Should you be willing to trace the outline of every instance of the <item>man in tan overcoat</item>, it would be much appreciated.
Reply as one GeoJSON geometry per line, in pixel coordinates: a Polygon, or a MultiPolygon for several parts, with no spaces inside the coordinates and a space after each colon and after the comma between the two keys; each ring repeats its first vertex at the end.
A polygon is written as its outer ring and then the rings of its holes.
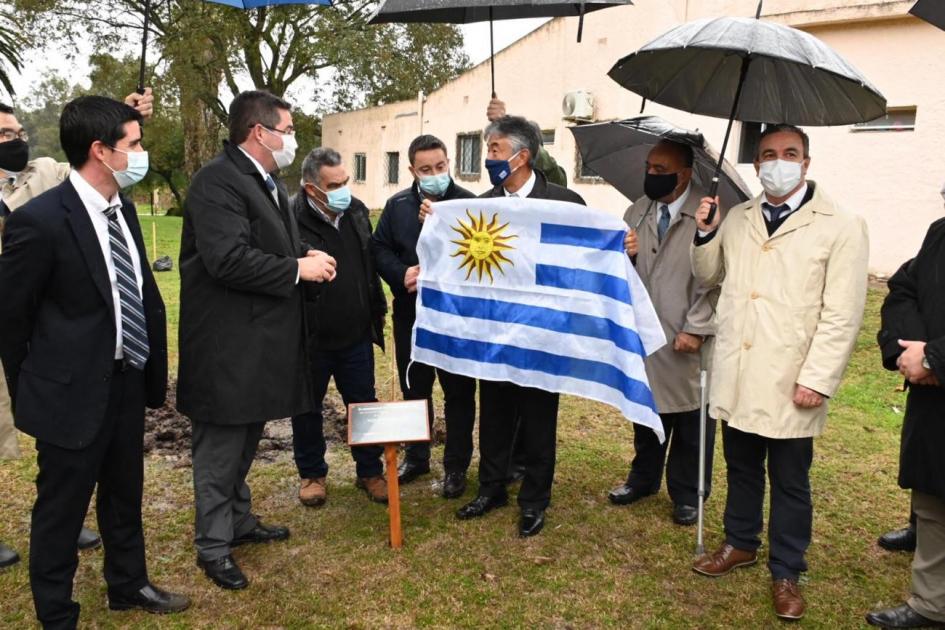
{"type": "MultiPolygon", "coordinates": [[[[692,182],[693,150],[690,146],[664,140],[655,145],[648,153],[644,183],[645,195],[629,208],[624,218],[630,228],[625,245],[648,292],[670,343],[646,358],[645,367],[667,438],[661,445],[653,429],[634,424],[634,457],[626,482],[609,493],[610,502],[626,506],[659,491],[665,463],[668,491],[673,504],[673,522],[682,525],[691,525],[697,522],[700,403],[700,354],[706,337],[714,334],[714,307],[719,288],[704,288],[692,275],[689,248],[696,234],[695,212],[706,192],[692,182]]],[[[710,488],[715,429],[715,420],[709,420],[707,426],[705,483],[706,496],[710,488]]]]}
{"type": "Polygon", "coordinates": [[[835,395],[861,325],[867,288],[868,236],[864,219],[839,207],[815,182],[805,180],[810,161],[809,139],[799,127],[774,124],[763,131],[754,163],[765,192],[753,200],[732,208],[721,226],[717,215],[708,223],[710,198],[703,199],[696,216],[699,229],[691,253],[694,274],[706,285],[721,284],[709,406],[713,416],[723,421],[723,450],[727,465],[728,492],[724,518],[725,542],[717,551],[698,558],[692,569],[713,578],[756,562],[762,528],[766,465],[770,479],[769,548],[768,566],[772,577],[772,595],[776,615],[787,620],[803,617],[806,606],[798,587],[798,578],[807,568],[804,556],[811,540],[812,512],[809,471],[813,456],[813,438],[823,431],[827,415],[827,400],[835,395]]]}

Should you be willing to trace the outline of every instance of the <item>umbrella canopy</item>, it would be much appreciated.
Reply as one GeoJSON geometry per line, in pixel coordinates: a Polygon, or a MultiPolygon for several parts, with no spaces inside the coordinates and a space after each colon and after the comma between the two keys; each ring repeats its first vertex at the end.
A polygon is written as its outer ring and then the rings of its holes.
{"type": "Polygon", "coordinates": [[[909,12],[913,15],[926,21],[941,29],[945,30],[945,3],[941,0],[918,0],[909,12]]]}
{"type": "MultiPolygon", "coordinates": [[[[631,201],[635,201],[644,195],[643,184],[646,168],[646,158],[651,148],[661,140],[668,140],[691,146],[694,150],[693,181],[705,189],[709,189],[719,156],[706,142],[701,133],[678,127],[657,116],[641,116],[626,120],[570,127],[580,152],[583,164],[594,171],[631,201]]],[[[724,206],[731,207],[752,198],[751,191],[732,165],[726,161],[720,178],[719,195],[724,206]]]]}
{"type": "Polygon", "coordinates": [[[484,21],[490,21],[490,63],[492,78],[492,95],[495,99],[494,45],[492,27],[493,20],[529,18],[578,16],[580,20],[577,37],[578,42],[582,40],[583,19],[586,12],[617,6],[632,4],[632,0],[582,0],[578,2],[564,2],[560,0],[385,0],[368,22],[372,24],[389,23],[447,23],[460,24],[484,21]]]}
{"type": "Polygon", "coordinates": [[[632,0],[612,1],[588,0],[573,2],[563,2],[559,0],[386,0],[378,9],[369,23],[437,22],[459,24],[483,21],[527,18],[580,16],[584,13],[614,6],[632,4],[632,0]]]}
{"type": "Polygon", "coordinates": [[[651,101],[689,112],[723,118],[729,118],[737,90],[742,84],[742,95],[733,115],[738,120],[761,122],[783,122],[798,125],[842,125],[874,119],[886,113],[886,99],[858,70],[816,37],[791,27],[749,18],[727,17],[704,19],[680,25],[617,62],[607,74],[619,84],[651,101]]]}
{"type": "Polygon", "coordinates": [[[243,9],[250,9],[271,6],[299,4],[307,4],[323,6],[331,6],[333,0],[204,0],[206,1],[233,7],[243,9]]]}

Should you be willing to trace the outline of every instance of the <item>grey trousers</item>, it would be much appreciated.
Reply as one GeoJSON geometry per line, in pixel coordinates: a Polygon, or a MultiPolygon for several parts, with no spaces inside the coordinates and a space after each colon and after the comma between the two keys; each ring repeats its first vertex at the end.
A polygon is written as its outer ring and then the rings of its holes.
{"type": "Polygon", "coordinates": [[[228,426],[192,421],[192,455],[195,501],[195,545],[198,557],[206,561],[216,560],[229,554],[231,540],[252,531],[258,521],[251,511],[251,493],[246,478],[255,456],[265,423],[228,426]]]}
{"type": "Polygon", "coordinates": [[[912,595],[908,601],[908,605],[925,617],[940,622],[945,622],[945,501],[935,496],[912,491],[913,509],[917,517],[917,544],[912,567],[912,595]]]}

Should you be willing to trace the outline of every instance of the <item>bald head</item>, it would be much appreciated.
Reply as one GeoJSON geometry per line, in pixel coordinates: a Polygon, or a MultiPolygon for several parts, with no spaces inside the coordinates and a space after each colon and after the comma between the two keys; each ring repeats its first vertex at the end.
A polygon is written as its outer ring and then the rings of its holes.
{"type": "Polygon", "coordinates": [[[644,188],[648,197],[669,204],[683,194],[689,185],[692,175],[692,167],[694,156],[692,146],[666,140],[662,140],[652,147],[647,157],[646,164],[646,180],[644,188]]]}

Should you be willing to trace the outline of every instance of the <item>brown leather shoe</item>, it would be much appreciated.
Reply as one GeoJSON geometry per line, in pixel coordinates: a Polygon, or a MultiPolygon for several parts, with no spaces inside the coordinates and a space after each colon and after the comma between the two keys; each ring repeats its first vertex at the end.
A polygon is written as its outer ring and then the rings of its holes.
{"type": "Polygon", "coordinates": [[[695,572],[710,577],[718,577],[726,574],[737,568],[753,565],[757,562],[757,553],[753,551],[740,550],[726,543],[712,554],[705,554],[696,559],[692,567],[695,572]]]}
{"type": "Polygon", "coordinates": [[[779,579],[772,582],[772,595],[775,612],[779,618],[790,620],[797,620],[803,618],[806,608],[806,604],[800,592],[798,584],[796,580],[788,579],[779,579]]]}
{"type": "Polygon", "coordinates": [[[382,476],[364,478],[360,477],[357,479],[356,486],[365,490],[368,496],[372,501],[385,504],[388,503],[387,480],[382,476]]]}
{"type": "Polygon", "coordinates": [[[317,507],[323,505],[327,499],[326,480],[325,476],[320,478],[302,479],[298,495],[301,503],[306,506],[313,507],[317,507]]]}

